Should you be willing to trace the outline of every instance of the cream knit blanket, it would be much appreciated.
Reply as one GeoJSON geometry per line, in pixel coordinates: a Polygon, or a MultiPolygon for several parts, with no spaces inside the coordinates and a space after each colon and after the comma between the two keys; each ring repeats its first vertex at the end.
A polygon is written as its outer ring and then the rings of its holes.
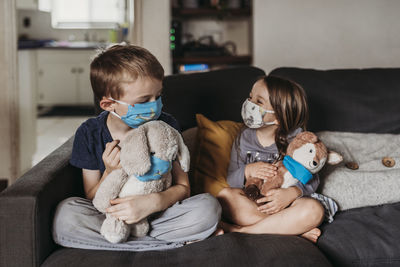
{"type": "Polygon", "coordinates": [[[370,134],[338,132],[320,132],[316,133],[329,149],[341,153],[344,159],[341,164],[334,166],[330,166],[326,165],[320,173],[321,184],[318,189],[319,192],[334,199],[338,204],[341,210],[396,202],[400,201],[400,135],[388,134],[370,134]],[[382,157],[392,157],[397,163],[392,167],[387,167],[382,164],[382,157]],[[356,162],[359,166],[358,170],[352,170],[344,166],[346,162],[356,162]]]}

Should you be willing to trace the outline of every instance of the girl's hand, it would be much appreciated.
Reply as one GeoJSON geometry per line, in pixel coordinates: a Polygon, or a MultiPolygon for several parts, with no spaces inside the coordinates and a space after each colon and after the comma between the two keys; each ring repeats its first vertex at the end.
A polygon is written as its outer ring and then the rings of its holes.
{"type": "Polygon", "coordinates": [[[121,168],[120,161],[120,147],[118,146],[119,142],[119,140],[115,140],[106,144],[106,147],[102,155],[102,159],[104,163],[106,170],[105,170],[108,174],[112,172],[113,170],[121,168]]]}
{"type": "Polygon", "coordinates": [[[289,206],[301,193],[297,187],[291,187],[289,188],[284,188],[272,189],[267,192],[266,196],[261,198],[257,200],[257,203],[262,203],[269,202],[266,204],[258,207],[259,211],[266,213],[270,215],[278,212],[289,206]]]}
{"type": "Polygon", "coordinates": [[[254,178],[265,179],[271,178],[277,174],[277,166],[274,165],[269,163],[261,162],[254,162],[256,163],[251,163],[246,165],[245,170],[245,174],[246,178],[250,178],[250,177],[254,178]]]}
{"type": "Polygon", "coordinates": [[[150,194],[146,195],[138,195],[121,198],[117,198],[109,202],[113,205],[105,210],[109,213],[116,218],[124,221],[128,224],[132,224],[140,221],[156,211],[154,196],[154,194],[150,194]]]}

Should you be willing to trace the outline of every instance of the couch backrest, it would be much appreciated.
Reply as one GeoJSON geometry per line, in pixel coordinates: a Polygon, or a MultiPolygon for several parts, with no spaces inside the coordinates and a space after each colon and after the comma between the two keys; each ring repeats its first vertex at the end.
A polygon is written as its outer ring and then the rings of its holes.
{"type": "Polygon", "coordinates": [[[183,131],[196,125],[195,113],[200,113],[212,120],[226,120],[241,121],[241,106],[251,90],[253,84],[260,76],[265,75],[264,71],[258,68],[252,67],[237,67],[201,73],[184,74],[168,76],[164,79],[163,100],[164,107],[163,110],[173,115],[179,122],[183,131]]]}
{"type": "Polygon", "coordinates": [[[298,83],[303,86],[307,94],[310,111],[310,117],[308,129],[312,131],[320,131],[324,130],[353,132],[394,133],[400,133],[400,68],[372,69],[349,69],[327,70],[301,69],[299,68],[276,68],[270,74],[288,78],[298,83]]]}

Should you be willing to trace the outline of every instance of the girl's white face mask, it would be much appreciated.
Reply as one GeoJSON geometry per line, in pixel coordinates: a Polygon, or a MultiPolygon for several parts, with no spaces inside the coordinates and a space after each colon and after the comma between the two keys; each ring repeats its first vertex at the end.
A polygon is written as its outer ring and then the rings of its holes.
{"type": "Polygon", "coordinates": [[[242,107],[241,114],[244,122],[247,127],[252,128],[259,128],[263,126],[276,124],[275,123],[275,121],[269,122],[264,122],[263,120],[264,116],[268,113],[272,113],[273,115],[274,111],[272,110],[267,110],[255,104],[248,99],[246,99],[243,104],[242,107]]]}

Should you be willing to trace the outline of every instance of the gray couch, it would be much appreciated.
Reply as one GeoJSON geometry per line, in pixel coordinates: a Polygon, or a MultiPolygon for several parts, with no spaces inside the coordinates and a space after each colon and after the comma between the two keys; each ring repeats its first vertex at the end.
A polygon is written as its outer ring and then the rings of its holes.
{"type": "MultiPolygon", "coordinates": [[[[400,266],[400,203],[389,204],[348,210],[337,214],[333,223],[321,225],[323,233],[316,245],[296,236],[237,234],[233,233],[211,238],[176,249],[166,251],[136,252],[120,252],[76,249],[59,247],[53,241],[51,235],[52,220],[56,206],[62,200],[71,196],[83,196],[82,179],[80,171],[69,164],[73,138],[71,139],[30,170],[0,195],[0,266],[191,266],[392,266],[400,266]]],[[[309,128],[313,131],[339,131],[389,133],[400,134],[400,69],[337,70],[325,71],[290,68],[278,68],[271,73],[290,78],[303,85],[308,94],[311,114],[309,128]]],[[[174,115],[180,123],[183,131],[196,126],[195,113],[201,113],[213,120],[229,120],[240,121],[240,109],[242,101],[246,98],[253,82],[265,72],[260,69],[251,67],[243,67],[196,74],[170,76],[165,78],[163,99],[165,111],[174,115]]]]}

